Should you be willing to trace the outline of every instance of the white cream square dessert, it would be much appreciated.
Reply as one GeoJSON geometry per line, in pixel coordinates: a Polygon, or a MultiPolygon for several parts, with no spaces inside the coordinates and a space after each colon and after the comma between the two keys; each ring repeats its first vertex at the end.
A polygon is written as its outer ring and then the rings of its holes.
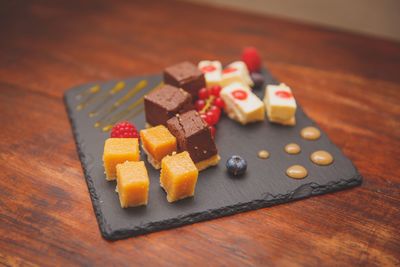
{"type": "Polygon", "coordinates": [[[222,83],[221,83],[223,87],[227,86],[233,82],[237,82],[245,84],[249,86],[253,86],[254,84],[249,74],[248,68],[247,68],[246,64],[242,61],[235,61],[227,66],[222,72],[222,83]]]}
{"type": "Polygon", "coordinates": [[[264,101],[269,121],[280,123],[286,125],[295,125],[295,116],[297,105],[291,89],[286,85],[282,83],[278,85],[267,85],[265,91],[264,101]]]}
{"type": "Polygon", "coordinates": [[[206,83],[208,87],[215,85],[219,85],[221,84],[222,74],[222,66],[220,62],[221,61],[215,61],[203,60],[198,63],[198,67],[199,69],[205,76],[206,83]]]}
{"type": "Polygon", "coordinates": [[[227,113],[230,118],[244,124],[257,121],[263,121],[265,118],[265,110],[263,102],[252,92],[248,86],[242,83],[235,82],[223,88],[220,94],[221,98],[224,100],[227,113]]]}

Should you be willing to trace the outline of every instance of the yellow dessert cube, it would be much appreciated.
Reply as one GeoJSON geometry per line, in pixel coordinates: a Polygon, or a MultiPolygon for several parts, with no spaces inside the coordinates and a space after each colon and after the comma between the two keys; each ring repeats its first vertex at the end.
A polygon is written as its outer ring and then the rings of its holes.
{"type": "Polygon", "coordinates": [[[267,113],[268,119],[272,122],[279,123],[285,125],[295,125],[296,123],[295,116],[297,105],[294,97],[290,88],[282,83],[278,85],[267,85],[265,91],[264,101],[267,113]]]}
{"type": "Polygon", "coordinates": [[[193,196],[194,194],[198,176],[198,171],[188,152],[184,150],[184,152],[170,156],[163,157],[162,163],[160,179],[160,185],[163,187],[167,194],[167,198],[168,202],[172,202],[188,197],[193,196]]]}
{"type": "Polygon", "coordinates": [[[177,143],[176,139],[165,126],[161,125],[154,127],[143,130],[140,131],[140,135],[144,152],[148,155],[148,161],[152,164],[155,169],[160,169],[161,165],[161,161],[165,156],[177,151],[177,143]]]}
{"type": "Polygon", "coordinates": [[[127,161],[116,166],[117,178],[117,190],[119,195],[120,203],[122,208],[139,206],[142,205],[146,205],[148,201],[149,179],[147,171],[144,162],[142,161],[137,162],[133,161],[127,161]]]}
{"type": "Polygon", "coordinates": [[[137,161],[140,159],[139,148],[139,143],[137,138],[110,138],[106,140],[104,147],[103,161],[107,180],[116,180],[116,165],[123,162],[128,161],[137,161]]]}

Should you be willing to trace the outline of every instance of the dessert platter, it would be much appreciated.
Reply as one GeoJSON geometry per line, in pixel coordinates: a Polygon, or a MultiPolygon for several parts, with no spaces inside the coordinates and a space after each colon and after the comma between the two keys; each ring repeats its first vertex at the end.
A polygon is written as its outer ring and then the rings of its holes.
{"type": "Polygon", "coordinates": [[[240,59],[223,67],[220,61],[203,60],[195,64],[188,61],[177,63],[167,67],[159,74],[81,85],[66,91],[64,98],[94,209],[102,235],[106,239],[115,240],[179,226],[340,190],[361,184],[362,178],[355,167],[302,110],[295,99],[295,89],[275,80],[266,69],[262,68],[259,53],[255,48],[249,47],[244,49],[240,59]]]}

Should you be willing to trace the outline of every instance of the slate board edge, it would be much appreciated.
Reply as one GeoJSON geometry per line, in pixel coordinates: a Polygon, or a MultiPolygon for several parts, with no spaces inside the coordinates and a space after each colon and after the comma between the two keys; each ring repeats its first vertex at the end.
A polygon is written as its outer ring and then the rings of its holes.
{"type": "Polygon", "coordinates": [[[167,220],[147,224],[131,229],[125,229],[108,232],[101,229],[103,237],[108,240],[117,240],[140,235],[157,231],[164,230],[208,220],[236,214],[242,212],[254,210],[271,206],[285,203],[310,197],[351,188],[360,185],[362,182],[362,176],[358,174],[358,175],[348,180],[341,180],[337,182],[325,185],[319,185],[315,183],[304,184],[293,191],[286,194],[279,194],[275,196],[267,194],[264,199],[259,199],[246,203],[239,203],[231,206],[227,206],[219,209],[209,210],[167,220]]]}
{"type": "MultiPolygon", "coordinates": [[[[239,203],[234,205],[212,210],[208,210],[201,212],[190,214],[184,216],[162,221],[154,222],[134,228],[112,231],[101,211],[99,199],[96,193],[93,180],[86,167],[86,158],[81,148],[81,144],[74,120],[72,117],[71,105],[68,105],[67,93],[75,89],[73,87],[66,91],[63,98],[71,125],[74,138],[81,164],[92,202],[92,204],[98,223],[101,234],[107,240],[113,241],[127,238],[157,231],[169,229],[198,222],[235,214],[241,212],[254,210],[305,198],[351,188],[361,184],[363,178],[354,165],[356,171],[356,175],[349,179],[342,179],[337,182],[321,185],[314,183],[303,184],[294,190],[285,194],[279,194],[274,196],[270,194],[266,194],[263,199],[258,199],[245,203],[239,203]]],[[[313,123],[317,125],[309,116],[307,116],[313,123]]],[[[332,145],[336,146],[332,141],[328,138],[332,145]]]]}
{"type": "Polygon", "coordinates": [[[94,183],[92,177],[90,176],[85,164],[86,158],[81,148],[81,144],[79,140],[79,134],[75,125],[74,119],[72,117],[71,105],[68,105],[67,94],[68,91],[64,93],[64,101],[67,111],[68,117],[70,121],[73,134],[78,154],[84,174],[85,178],[87,184],[93,207],[100,231],[103,237],[108,240],[112,240],[112,234],[111,229],[108,225],[105,218],[102,214],[100,206],[100,202],[95,190],[94,183]]]}

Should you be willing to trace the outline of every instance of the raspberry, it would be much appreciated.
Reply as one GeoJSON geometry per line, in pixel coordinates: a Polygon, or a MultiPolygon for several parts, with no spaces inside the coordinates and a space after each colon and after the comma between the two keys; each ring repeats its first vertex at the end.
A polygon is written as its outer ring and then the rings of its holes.
{"type": "Polygon", "coordinates": [[[259,72],[261,69],[261,58],[257,49],[253,47],[245,47],[242,52],[242,56],[241,56],[243,63],[244,61],[246,65],[250,72],[259,72]]]}
{"type": "Polygon", "coordinates": [[[138,132],[136,128],[132,123],[125,121],[124,122],[120,122],[114,125],[111,132],[111,138],[139,138],[139,136],[138,132]]]}

